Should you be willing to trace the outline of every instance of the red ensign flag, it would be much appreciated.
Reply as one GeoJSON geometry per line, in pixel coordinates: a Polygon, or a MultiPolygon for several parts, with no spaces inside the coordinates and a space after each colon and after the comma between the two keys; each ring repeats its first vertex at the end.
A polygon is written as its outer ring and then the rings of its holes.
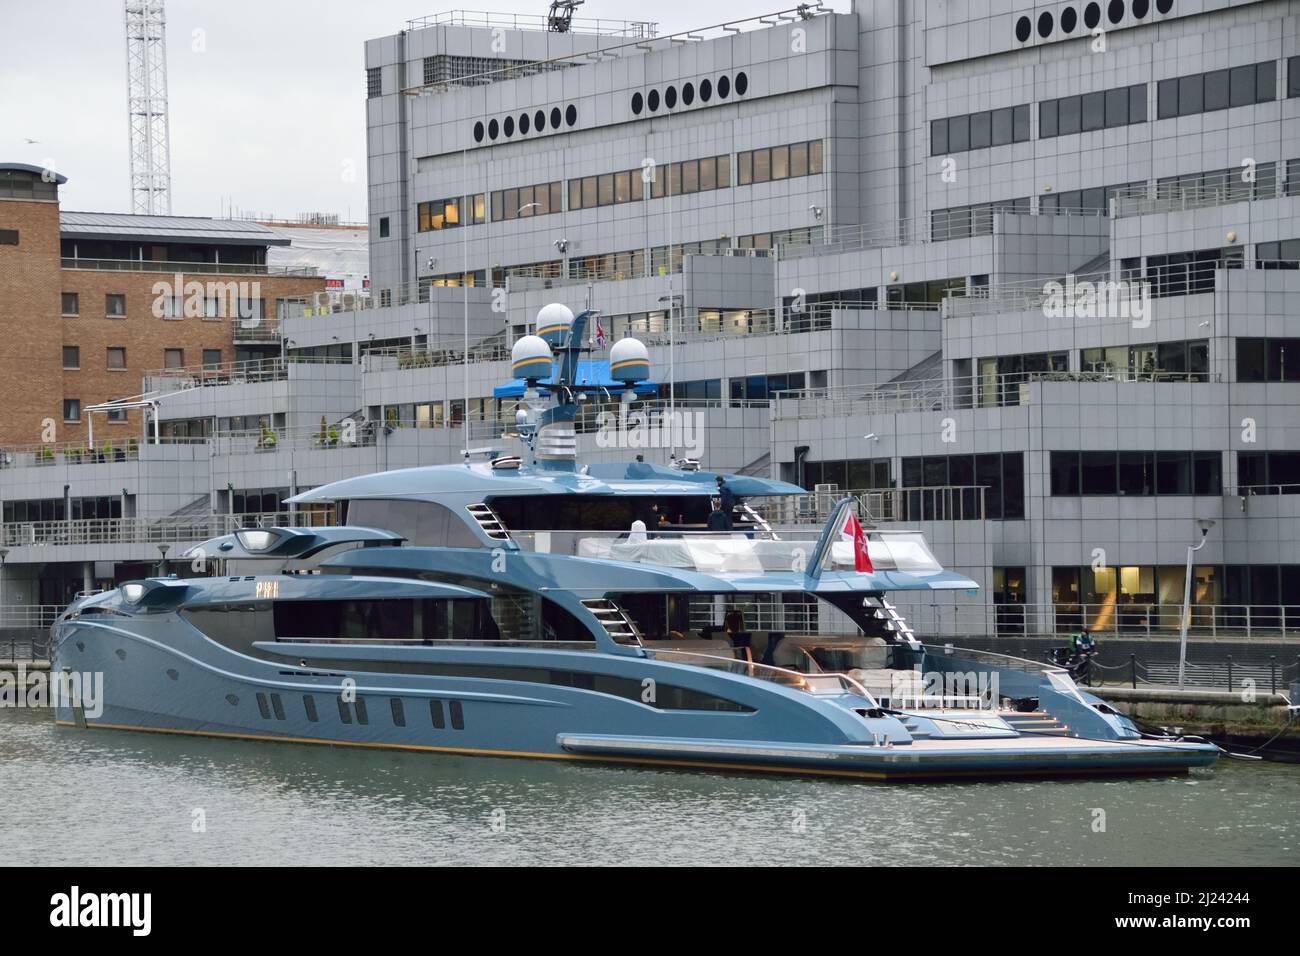
{"type": "Polygon", "coordinates": [[[847,519],[842,528],[841,535],[844,539],[853,541],[855,571],[863,573],[873,573],[874,569],[870,559],[865,535],[855,515],[850,511],[847,515],[847,519]]]}

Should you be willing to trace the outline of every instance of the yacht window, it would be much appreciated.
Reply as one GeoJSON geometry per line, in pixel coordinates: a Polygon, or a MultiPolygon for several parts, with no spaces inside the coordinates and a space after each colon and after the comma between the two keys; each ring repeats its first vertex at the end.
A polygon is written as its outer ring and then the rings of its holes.
{"type": "Polygon", "coordinates": [[[366,703],[363,697],[358,696],[355,701],[354,705],[358,722],[363,725],[368,724],[368,715],[366,703]]]}
{"type": "Polygon", "coordinates": [[[464,730],[463,710],[461,702],[453,700],[449,705],[452,728],[458,730],[464,730]]]}
{"type": "Polygon", "coordinates": [[[352,719],[350,709],[347,703],[343,700],[342,696],[336,697],[341,721],[345,724],[352,724],[352,719]]]}
{"type": "Polygon", "coordinates": [[[318,721],[318,714],[313,695],[304,695],[303,700],[304,708],[308,721],[313,723],[318,721]]]}
{"type": "Polygon", "coordinates": [[[445,721],[443,708],[441,700],[431,699],[429,704],[432,723],[435,729],[445,729],[445,721]]]}
{"type": "Polygon", "coordinates": [[[398,727],[406,727],[403,702],[400,698],[390,698],[390,705],[392,717],[394,725],[398,727]]]}
{"type": "Polygon", "coordinates": [[[258,692],[256,696],[257,703],[260,715],[264,719],[270,719],[271,716],[266,696],[264,693],[258,692]]]}

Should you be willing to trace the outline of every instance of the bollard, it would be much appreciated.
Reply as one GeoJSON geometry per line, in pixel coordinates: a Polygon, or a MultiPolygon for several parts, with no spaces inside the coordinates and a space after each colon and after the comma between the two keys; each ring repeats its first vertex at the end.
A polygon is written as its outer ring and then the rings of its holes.
{"type": "Polygon", "coordinates": [[[1135,654],[1131,652],[1130,660],[1131,687],[1135,690],[1137,685],[1136,658],[1135,654]]]}

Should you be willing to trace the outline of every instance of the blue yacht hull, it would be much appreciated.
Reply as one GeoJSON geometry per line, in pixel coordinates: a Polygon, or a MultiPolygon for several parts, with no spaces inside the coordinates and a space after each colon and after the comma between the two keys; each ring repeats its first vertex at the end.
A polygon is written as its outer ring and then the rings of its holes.
{"type": "Polygon", "coordinates": [[[103,700],[59,699],[55,719],[67,726],[148,731],[269,741],[403,749],[420,751],[883,780],[1175,773],[1214,762],[1218,750],[1209,744],[1066,738],[919,739],[893,717],[867,714],[860,699],[842,695],[814,696],[739,675],[645,658],[523,648],[363,647],[357,645],[257,647],[258,658],[218,645],[172,614],[128,628],[87,620],[57,625],[54,673],[103,673],[103,700]],[[510,679],[436,673],[457,669],[509,675],[510,679]],[[644,702],[636,691],[654,686],[660,699],[644,702]],[[662,697],[681,698],[672,707],[662,697]]]}

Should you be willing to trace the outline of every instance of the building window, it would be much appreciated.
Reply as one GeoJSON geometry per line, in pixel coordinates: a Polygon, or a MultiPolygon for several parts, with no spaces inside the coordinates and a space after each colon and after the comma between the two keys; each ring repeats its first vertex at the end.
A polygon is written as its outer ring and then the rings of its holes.
{"type": "Polygon", "coordinates": [[[1265,269],[1280,269],[1295,270],[1300,269],[1300,238],[1275,242],[1258,243],[1256,248],[1257,267],[1265,269]]]}
{"type": "Polygon", "coordinates": [[[1300,338],[1240,338],[1236,340],[1237,358],[1237,379],[1241,382],[1300,382],[1300,338]]]}
{"type": "Polygon", "coordinates": [[[205,368],[210,369],[218,367],[222,364],[222,350],[218,349],[204,349],[202,353],[202,363],[205,368]]]}
{"type": "Polygon", "coordinates": [[[1238,452],[1238,494],[1300,494],[1300,452],[1282,451],[1265,452],[1238,452]]]}
{"type": "Polygon", "coordinates": [[[380,67],[375,67],[366,69],[367,95],[368,98],[379,97],[382,93],[382,73],[380,67]]]}
{"type": "Polygon", "coordinates": [[[821,139],[799,143],[742,152],[737,154],[738,173],[737,185],[746,185],[821,174],[823,170],[823,144],[821,139]]]}
{"type": "Polygon", "coordinates": [[[1144,451],[1094,452],[1053,451],[1050,457],[1050,486],[1052,496],[1177,496],[1188,495],[1217,496],[1222,493],[1222,460],[1219,452],[1166,451],[1156,452],[1144,451]]]}
{"type": "Polygon", "coordinates": [[[380,290],[380,305],[385,308],[390,307],[392,303],[392,294],[391,289],[380,290]]]}
{"type": "Polygon", "coordinates": [[[1093,373],[1106,380],[1161,382],[1209,382],[1209,340],[1191,340],[1141,345],[1130,345],[1082,349],[1080,355],[1080,367],[1082,372],[1093,373]]]}
{"type": "Polygon", "coordinates": [[[1221,269],[1243,268],[1244,264],[1244,254],[1241,246],[1215,249],[1147,257],[1146,280],[1149,284],[1151,297],[1165,297],[1213,292],[1215,288],[1215,271],[1221,269]]]}
{"type": "Polygon", "coordinates": [[[79,298],[78,293],[63,292],[61,299],[61,312],[64,317],[75,317],[79,315],[79,298]]]}
{"type": "Polygon", "coordinates": [[[902,458],[902,486],[905,490],[901,503],[905,511],[905,520],[946,520],[955,518],[1024,519],[1024,476],[1023,453],[1013,453],[902,458]],[[983,515],[978,505],[981,489],[983,493],[983,515]]]}
{"type": "Polygon", "coordinates": [[[389,238],[390,221],[389,217],[381,217],[379,221],[379,238],[389,238]]]}
{"type": "Polygon", "coordinates": [[[78,346],[63,346],[63,368],[67,370],[74,370],[80,368],[80,352],[78,346]]]}
{"type": "Polygon", "coordinates": [[[931,156],[939,156],[969,150],[1026,141],[1030,140],[1030,104],[996,109],[931,121],[931,156]]]}
{"type": "Polygon", "coordinates": [[[168,348],[164,350],[164,368],[169,369],[179,369],[184,367],[184,350],[180,348],[168,348]]]}
{"type": "Polygon", "coordinates": [[[1030,200],[1027,196],[991,203],[935,210],[931,211],[931,241],[944,241],[954,239],[992,235],[995,213],[1006,212],[1026,215],[1030,214],[1030,200]]]}
{"type": "Polygon", "coordinates": [[[107,294],[105,298],[105,312],[107,318],[125,318],[126,314],[126,298],[125,294],[107,294]]]}
{"type": "Polygon", "coordinates": [[[73,423],[80,422],[81,418],[81,408],[79,399],[69,399],[65,398],[63,404],[63,415],[65,423],[73,423]]]}
{"type": "MultiPolygon", "coordinates": [[[[493,191],[491,195],[491,221],[496,222],[553,214],[563,211],[562,198],[563,184],[559,181],[493,191]]],[[[482,194],[472,197],[474,206],[471,214],[474,222],[482,222],[487,214],[486,197],[482,194]]]]}
{"type": "Polygon", "coordinates": [[[10,245],[15,246],[19,245],[19,231],[10,229],[0,229],[0,245],[10,245]]]}
{"type": "Polygon", "coordinates": [[[1157,91],[1157,115],[1159,119],[1191,115],[1234,107],[1269,102],[1275,99],[1276,85],[1276,61],[1266,61],[1260,63],[1159,81],[1157,91]]]}
{"type": "Polygon", "coordinates": [[[123,423],[127,422],[127,410],[123,408],[113,408],[106,411],[106,418],[109,423],[123,423]]]}
{"type": "Polygon", "coordinates": [[[108,370],[123,370],[127,369],[126,350],[124,347],[108,347],[106,350],[106,366],[108,370]]]}
{"type": "Polygon", "coordinates": [[[1044,101],[1039,104],[1039,135],[1041,139],[1146,122],[1146,84],[1137,84],[1130,86],[1044,101]]]}

